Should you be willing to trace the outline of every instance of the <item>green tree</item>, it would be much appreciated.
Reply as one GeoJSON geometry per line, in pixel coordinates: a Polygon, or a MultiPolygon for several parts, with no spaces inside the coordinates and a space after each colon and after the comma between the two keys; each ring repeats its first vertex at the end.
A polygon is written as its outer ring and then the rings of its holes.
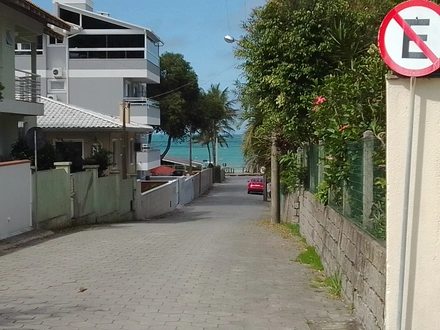
{"type": "MultiPolygon", "coordinates": [[[[237,84],[239,99],[244,109],[244,117],[250,124],[245,135],[244,149],[246,158],[254,162],[265,162],[270,144],[266,142],[271,136],[275,136],[277,144],[283,154],[307,144],[335,140],[334,147],[342,153],[344,140],[358,140],[365,128],[372,128],[379,137],[383,133],[385,109],[383,99],[384,92],[383,75],[386,70],[373,46],[377,41],[377,32],[381,21],[385,15],[399,1],[387,0],[379,2],[372,0],[338,0],[332,1],[318,0],[312,1],[270,0],[265,6],[255,9],[248,20],[243,25],[246,33],[237,46],[236,55],[242,62],[243,75],[245,83],[237,84]],[[325,102],[314,104],[320,95],[325,102]]],[[[286,160],[285,164],[292,163],[286,160]]]]}
{"type": "Polygon", "coordinates": [[[190,130],[195,131],[201,126],[201,118],[197,104],[200,93],[198,83],[198,78],[190,64],[184,59],[183,55],[174,53],[167,52],[162,55],[160,59],[161,67],[161,81],[160,85],[154,85],[149,88],[150,97],[160,102],[161,114],[161,126],[156,130],[162,132],[168,135],[168,144],[161,157],[162,158],[166,155],[170,148],[172,141],[180,141],[184,139],[190,130]]]}
{"type": "MultiPolygon", "coordinates": [[[[56,162],[56,152],[54,146],[50,142],[46,142],[37,152],[37,158],[38,170],[46,170],[54,168],[54,162],[56,162]]],[[[30,147],[28,145],[24,139],[19,139],[11,145],[11,152],[10,156],[12,160],[23,160],[27,159],[31,160],[32,164],[35,165],[35,155],[34,150],[30,147]]]]}
{"type": "MultiPolygon", "coordinates": [[[[217,162],[216,155],[217,142],[221,147],[228,146],[227,139],[233,137],[232,133],[235,131],[233,125],[237,116],[237,110],[234,108],[235,100],[230,98],[230,94],[227,87],[221,91],[220,84],[213,84],[206,93],[202,93],[199,102],[200,111],[203,115],[198,134],[195,138],[196,141],[202,145],[207,146],[209,153],[212,149],[212,158],[215,164],[217,162]]],[[[211,159],[211,155],[209,155],[210,161],[211,159]]]]}

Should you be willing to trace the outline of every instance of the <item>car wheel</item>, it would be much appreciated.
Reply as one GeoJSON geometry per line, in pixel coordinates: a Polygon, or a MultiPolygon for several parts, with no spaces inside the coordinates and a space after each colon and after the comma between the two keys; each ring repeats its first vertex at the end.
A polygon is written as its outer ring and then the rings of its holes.
{"type": "Polygon", "coordinates": [[[247,193],[250,194],[250,193],[249,189],[247,193]]]}

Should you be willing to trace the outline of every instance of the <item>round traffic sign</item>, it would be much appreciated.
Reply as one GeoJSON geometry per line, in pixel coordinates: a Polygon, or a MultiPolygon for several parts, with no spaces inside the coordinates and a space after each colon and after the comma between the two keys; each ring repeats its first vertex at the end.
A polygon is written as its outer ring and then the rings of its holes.
{"type": "Polygon", "coordinates": [[[440,42],[438,42],[437,37],[440,33],[440,6],[434,3],[424,0],[411,0],[398,5],[387,14],[382,23],[379,32],[379,47],[381,55],[385,63],[395,72],[405,76],[419,77],[427,75],[439,69],[440,65],[440,42]]]}

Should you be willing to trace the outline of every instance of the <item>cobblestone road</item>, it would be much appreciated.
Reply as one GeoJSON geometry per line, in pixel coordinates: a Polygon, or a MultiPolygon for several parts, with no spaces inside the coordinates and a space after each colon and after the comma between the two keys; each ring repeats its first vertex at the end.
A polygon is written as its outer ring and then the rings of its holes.
{"type": "Polygon", "coordinates": [[[236,177],[216,186],[210,193],[164,218],[149,222],[98,226],[60,236],[0,257],[0,329],[58,329],[62,330],[91,329],[230,329],[293,329],[298,330],[323,329],[350,329],[343,325],[351,319],[351,315],[342,302],[328,298],[325,292],[312,288],[313,273],[304,266],[291,261],[299,252],[294,244],[268,229],[257,224],[258,220],[268,216],[268,204],[262,202],[262,196],[246,194],[246,178],[236,177]]]}

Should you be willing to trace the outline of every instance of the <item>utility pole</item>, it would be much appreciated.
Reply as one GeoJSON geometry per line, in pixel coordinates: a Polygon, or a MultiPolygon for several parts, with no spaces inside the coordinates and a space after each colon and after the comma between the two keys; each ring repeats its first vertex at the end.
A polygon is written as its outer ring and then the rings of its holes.
{"type": "Polygon", "coordinates": [[[191,175],[193,174],[192,157],[192,126],[190,126],[189,139],[189,174],[191,175]]]}
{"type": "Polygon", "coordinates": [[[274,224],[280,223],[280,180],[279,173],[278,152],[278,148],[277,148],[275,135],[273,133],[272,137],[271,152],[271,223],[274,224]]]}
{"type": "Polygon", "coordinates": [[[123,101],[122,106],[123,109],[122,114],[122,125],[123,123],[122,132],[122,179],[126,179],[127,177],[127,167],[126,146],[126,118],[126,107],[130,107],[130,104],[123,101]]]}

